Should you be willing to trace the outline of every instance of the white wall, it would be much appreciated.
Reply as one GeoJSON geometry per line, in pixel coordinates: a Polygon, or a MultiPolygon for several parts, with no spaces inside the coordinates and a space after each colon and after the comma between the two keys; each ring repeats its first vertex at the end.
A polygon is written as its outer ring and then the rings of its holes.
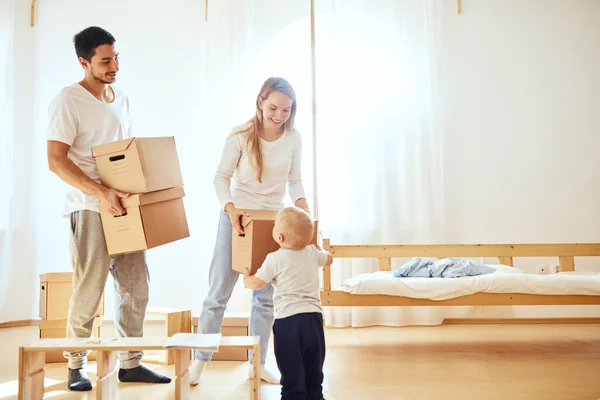
{"type": "Polygon", "coordinates": [[[600,142],[600,2],[593,0],[563,1],[559,0],[541,1],[494,0],[465,2],[463,15],[458,16],[446,13],[442,34],[440,67],[444,112],[444,165],[447,213],[447,240],[463,242],[570,242],[600,241],[600,187],[595,183],[600,181],[600,158],[597,154],[600,142]]]}
{"type": "MultiPolygon", "coordinates": [[[[134,136],[175,136],[186,190],[185,206],[191,233],[190,238],[148,251],[151,286],[150,305],[169,307],[192,307],[194,315],[198,314],[208,288],[208,272],[215,238],[219,207],[213,188],[212,180],[225,137],[231,127],[241,123],[253,114],[255,97],[267,74],[281,73],[275,65],[254,74],[251,82],[237,70],[235,62],[248,62],[247,68],[253,69],[260,64],[264,46],[283,29],[298,19],[308,16],[308,5],[298,3],[291,7],[274,1],[266,14],[265,3],[248,2],[243,7],[235,1],[221,2],[222,10],[214,3],[209,4],[209,24],[204,21],[204,1],[106,1],[100,6],[74,0],[38,2],[37,27],[24,29],[35,38],[35,46],[21,64],[30,66],[26,76],[20,77],[36,93],[27,101],[34,107],[26,113],[34,116],[35,126],[28,127],[26,137],[31,137],[37,162],[34,168],[34,183],[38,198],[34,205],[37,224],[37,267],[40,272],[70,270],[68,251],[68,224],[61,214],[66,186],[46,168],[45,141],[48,104],[61,88],[81,79],[82,72],[75,55],[72,42],[73,34],[90,25],[102,26],[116,37],[121,63],[117,84],[128,93],[132,106],[134,136]],[[231,28],[235,23],[250,24],[254,35],[252,47],[230,50],[237,38],[231,28]],[[219,69],[231,68],[231,77],[217,76],[219,69]],[[244,80],[243,96],[239,87],[227,88],[229,84],[244,80]],[[276,21],[269,21],[274,12],[280,16],[276,21]],[[234,97],[226,93],[227,89],[235,91],[234,97]],[[251,20],[246,17],[258,9],[251,20]]],[[[229,311],[246,311],[250,310],[251,292],[243,288],[240,281],[228,306],[229,311]]],[[[113,318],[112,279],[107,284],[106,318],[113,318]]],[[[299,113],[310,113],[310,98],[304,95],[299,113]]],[[[277,58],[280,48],[270,52],[269,59],[277,58]]],[[[308,151],[304,159],[311,159],[308,151]]]]}
{"type": "MultiPolygon", "coordinates": [[[[558,0],[493,0],[463,2],[463,14],[457,17],[454,0],[440,3],[443,22],[440,32],[439,55],[443,132],[447,242],[600,242],[600,175],[600,161],[596,154],[600,144],[599,125],[600,67],[600,3],[593,0],[562,1],[558,0]]],[[[28,27],[28,7],[21,5],[18,41],[19,145],[31,147],[37,161],[32,168],[35,187],[21,190],[35,190],[36,199],[24,221],[30,221],[21,255],[24,265],[36,264],[38,271],[69,271],[67,223],[61,216],[64,186],[45,169],[45,130],[47,105],[58,90],[82,77],[72,46],[72,35],[92,23],[106,28],[115,34],[122,57],[119,82],[130,95],[136,116],[134,126],[139,136],[176,135],[187,194],[186,204],[192,238],[150,251],[151,305],[191,307],[197,315],[207,289],[208,270],[214,241],[218,207],[212,187],[212,177],[225,133],[213,127],[234,124],[240,121],[215,122],[214,114],[227,113],[223,109],[208,108],[211,76],[207,76],[207,57],[212,55],[206,45],[208,29],[204,21],[204,2],[159,0],[151,2],[107,0],[100,6],[72,0],[38,2],[37,27],[28,27]],[[38,255],[28,250],[34,239],[38,255]]],[[[273,20],[262,11],[254,16],[255,39],[262,43],[302,16],[308,16],[308,5],[296,1],[293,8],[274,3],[281,17],[273,20]]],[[[249,310],[249,292],[238,286],[230,304],[230,310],[249,310]]],[[[36,289],[27,289],[37,276],[27,276],[19,288],[28,293],[28,309],[36,316],[36,289]]],[[[107,296],[107,318],[112,318],[112,295],[107,296]]],[[[247,49],[258,59],[260,47],[247,49]]],[[[306,99],[304,110],[310,112],[310,99],[306,99]]]]}
{"type": "MultiPolygon", "coordinates": [[[[598,153],[600,139],[600,2],[593,0],[564,1],[560,0],[489,0],[464,2],[463,14],[457,16],[454,1],[445,2],[443,25],[441,30],[439,67],[443,109],[445,198],[446,204],[446,242],[454,243],[600,242],[600,159],[598,153]]],[[[512,308],[477,307],[468,316],[600,316],[597,307],[512,308]]],[[[536,264],[557,261],[553,259],[516,259],[516,266],[534,273],[536,264]]],[[[577,270],[600,271],[599,258],[576,259],[577,270]]]]}

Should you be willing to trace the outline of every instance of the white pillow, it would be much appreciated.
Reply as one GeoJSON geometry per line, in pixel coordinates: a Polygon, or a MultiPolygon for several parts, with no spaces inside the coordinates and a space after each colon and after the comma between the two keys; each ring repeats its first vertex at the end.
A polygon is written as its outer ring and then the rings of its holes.
{"type": "Polygon", "coordinates": [[[496,272],[503,273],[525,273],[525,271],[521,270],[521,269],[504,265],[488,265],[491,267],[496,269],[496,272]]]}

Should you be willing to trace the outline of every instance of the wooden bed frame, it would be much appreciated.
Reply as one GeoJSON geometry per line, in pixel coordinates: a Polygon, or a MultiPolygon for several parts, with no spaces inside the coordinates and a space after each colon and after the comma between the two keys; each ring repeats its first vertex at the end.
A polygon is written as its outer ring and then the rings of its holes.
{"type": "MultiPolygon", "coordinates": [[[[323,239],[323,248],[331,253],[334,259],[339,258],[378,258],[378,271],[391,271],[391,258],[427,257],[432,258],[459,257],[497,257],[501,265],[513,266],[513,257],[558,257],[560,271],[575,271],[574,257],[591,256],[600,256],[600,243],[578,244],[520,244],[422,245],[331,245],[330,239],[323,239]]],[[[342,291],[331,290],[331,266],[323,267],[323,284],[321,292],[322,306],[482,306],[549,305],[600,305],[600,296],[584,295],[544,295],[509,293],[478,293],[445,300],[431,300],[389,295],[374,295],[352,294],[342,291]]]]}

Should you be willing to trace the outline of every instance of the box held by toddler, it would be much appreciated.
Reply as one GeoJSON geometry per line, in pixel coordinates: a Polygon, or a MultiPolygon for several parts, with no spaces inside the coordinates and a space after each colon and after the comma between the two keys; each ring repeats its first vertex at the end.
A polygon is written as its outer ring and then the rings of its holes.
{"type": "MultiPolygon", "coordinates": [[[[45,320],[66,320],[68,316],[69,302],[73,291],[72,272],[54,272],[41,274],[40,276],[39,317],[45,320]]],[[[96,316],[100,317],[104,315],[104,296],[102,296],[100,301],[98,310],[96,316]]]]}
{"type": "MultiPolygon", "coordinates": [[[[222,336],[249,336],[249,322],[250,318],[248,313],[226,313],[223,319],[221,331],[222,336]]],[[[221,347],[218,352],[213,353],[212,360],[215,361],[248,361],[248,350],[241,348],[231,348],[221,347]]],[[[193,333],[198,333],[198,319],[196,316],[193,320],[193,333]]]]}
{"type": "Polygon", "coordinates": [[[100,212],[107,248],[110,255],[122,254],[145,250],[186,238],[190,236],[183,200],[185,194],[183,187],[178,187],[154,192],[132,195],[126,198],[122,198],[121,202],[126,211],[124,215],[116,217],[112,215],[102,208],[100,212]]]}
{"type": "Polygon", "coordinates": [[[101,183],[107,187],[131,194],[144,193],[183,186],[183,182],[174,137],[151,137],[147,138],[131,138],[92,147],[92,154],[95,159],[101,183]]]}
{"type": "MultiPolygon", "coordinates": [[[[240,236],[234,229],[232,233],[232,269],[243,274],[247,272],[253,276],[261,266],[268,254],[279,249],[279,245],[275,241],[272,236],[272,232],[277,211],[263,210],[241,210],[244,214],[241,223],[244,229],[244,236],[240,236]]],[[[315,227],[311,244],[317,244],[318,228],[318,221],[314,222],[315,227]]]]}

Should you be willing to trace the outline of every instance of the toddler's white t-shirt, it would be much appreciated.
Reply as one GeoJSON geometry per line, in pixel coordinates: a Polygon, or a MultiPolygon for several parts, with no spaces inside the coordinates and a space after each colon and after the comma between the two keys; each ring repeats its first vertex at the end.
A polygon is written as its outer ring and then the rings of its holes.
{"type": "MultiPolygon", "coordinates": [[[[49,122],[47,140],[58,141],[71,145],[68,156],[87,176],[99,183],[100,182],[95,160],[92,156],[91,148],[97,145],[129,138],[131,134],[131,125],[128,98],[122,93],[114,89],[115,98],[112,103],[101,102],[77,82],[62,89],[49,105],[49,122]]],[[[64,209],[64,216],[68,216],[72,212],[80,210],[88,210],[99,212],[99,200],[95,197],[85,193],[78,189],[72,187],[67,194],[64,209]]]]}
{"type": "Polygon", "coordinates": [[[274,312],[276,320],[301,313],[321,312],[319,268],[327,262],[327,251],[319,250],[312,244],[303,249],[297,250],[282,248],[272,253],[268,254],[264,262],[255,275],[259,279],[272,283],[274,290],[274,312]]]}

